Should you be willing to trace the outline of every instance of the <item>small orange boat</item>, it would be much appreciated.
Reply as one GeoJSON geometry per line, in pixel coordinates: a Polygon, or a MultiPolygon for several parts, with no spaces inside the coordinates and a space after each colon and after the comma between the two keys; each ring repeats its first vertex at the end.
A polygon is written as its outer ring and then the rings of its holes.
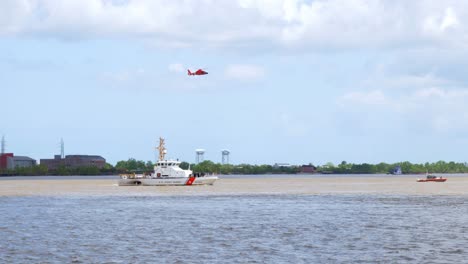
{"type": "Polygon", "coordinates": [[[447,178],[437,177],[433,175],[428,175],[427,174],[426,179],[418,179],[417,182],[444,182],[448,179],[445,179],[447,178]]]}

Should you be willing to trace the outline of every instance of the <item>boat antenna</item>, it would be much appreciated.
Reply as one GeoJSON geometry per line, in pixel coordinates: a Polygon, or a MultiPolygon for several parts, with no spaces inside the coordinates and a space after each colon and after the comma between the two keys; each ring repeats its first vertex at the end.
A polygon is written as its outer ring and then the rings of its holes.
{"type": "Polygon", "coordinates": [[[165,146],[165,142],[164,142],[165,140],[164,139],[160,137],[159,141],[159,146],[157,148],[159,151],[159,161],[163,161],[165,159],[165,155],[167,152],[165,146]]]}

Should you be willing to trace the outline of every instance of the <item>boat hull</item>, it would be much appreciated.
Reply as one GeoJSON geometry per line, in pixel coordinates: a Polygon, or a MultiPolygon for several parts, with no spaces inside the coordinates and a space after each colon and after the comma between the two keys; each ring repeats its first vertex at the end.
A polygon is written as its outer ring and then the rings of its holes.
{"type": "Polygon", "coordinates": [[[218,180],[218,176],[207,176],[203,177],[199,177],[195,178],[191,177],[182,177],[178,178],[174,177],[162,178],[148,178],[126,179],[120,179],[118,183],[119,186],[140,186],[138,185],[145,186],[173,186],[196,185],[213,185],[216,180],[218,180]]]}
{"type": "Polygon", "coordinates": [[[436,179],[418,179],[417,182],[444,182],[448,179],[443,178],[440,178],[436,179]]]}
{"type": "Polygon", "coordinates": [[[213,185],[215,181],[219,179],[217,176],[206,176],[202,177],[198,177],[194,179],[196,180],[191,184],[194,185],[213,185]]]}

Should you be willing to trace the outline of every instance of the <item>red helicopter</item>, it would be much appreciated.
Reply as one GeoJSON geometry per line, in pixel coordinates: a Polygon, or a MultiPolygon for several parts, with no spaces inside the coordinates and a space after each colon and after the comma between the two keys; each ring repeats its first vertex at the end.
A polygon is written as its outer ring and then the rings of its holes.
{"type": "Polygon", "coordinates": [[[188,69],[188,74],[189,76],[194,75],[205,75],[209,73],[201,69],[196,70],[198,71],[192,72],[188,69]]]}

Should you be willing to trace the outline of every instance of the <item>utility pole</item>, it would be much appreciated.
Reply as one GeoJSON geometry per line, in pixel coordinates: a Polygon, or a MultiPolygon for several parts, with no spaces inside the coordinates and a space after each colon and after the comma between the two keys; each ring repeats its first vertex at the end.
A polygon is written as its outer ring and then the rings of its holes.
{"type": "Polygon", "coordinates": [[[61,143],[60,141],[61,149],[61,159],[64,159],[65,158],[64,147],[64,142],[62,137],[61,139],[61,143]]]}
{"type": "Polygon", "coordinates": [[[2,155],[5,154],[5,150],[6,144],[4,135],[2,136],[1,145],[1,153],[2,155]]]}

